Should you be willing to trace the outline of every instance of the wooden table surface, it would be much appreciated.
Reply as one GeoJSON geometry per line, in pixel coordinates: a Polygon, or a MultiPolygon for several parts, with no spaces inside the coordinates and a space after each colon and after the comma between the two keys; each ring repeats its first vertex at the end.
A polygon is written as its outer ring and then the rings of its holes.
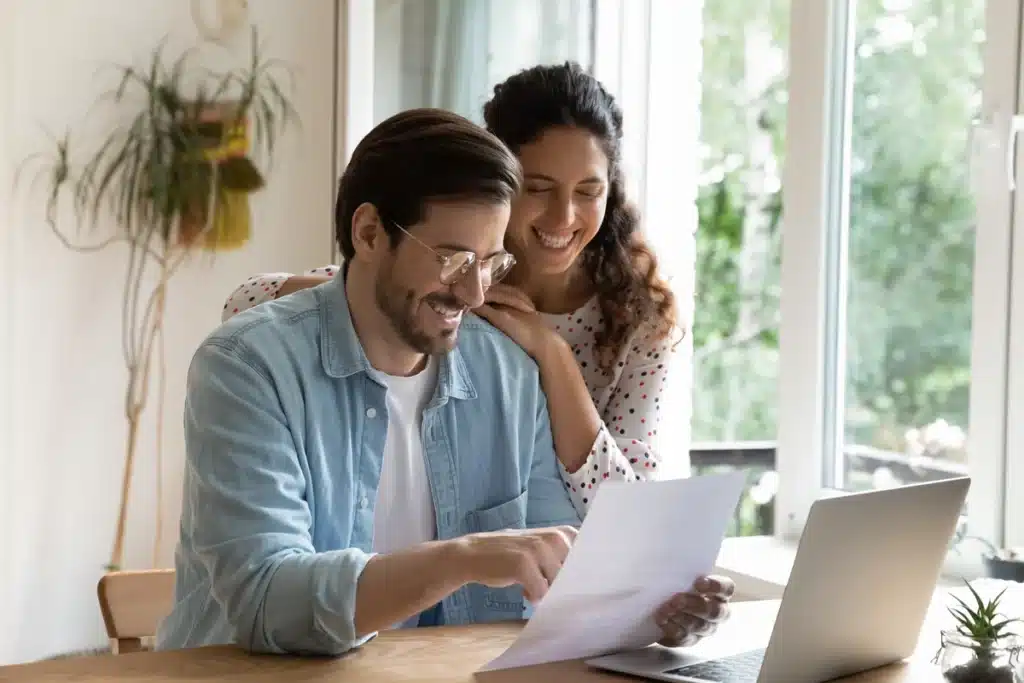
{"type": "MultiPolygon", "coordinates": [[[[126,681],[172,683],[223,681],[253,683],[260,682],[319,683],[357,681],[361,683],[392,683],[418,680],[427,683],[513,683],[555,681],[562,683],[604,682],[619,683],[640,680],[594,670],[578,660],[497,672],[473,673],[509,646],[522,626],[518,623],[387,631],[358,650],[339,658],[307,658],[267,655],[250,655],[231,647],[213,647],[165,652],[148,652],[55,660],[0,668],[0,683],[31,683],[64,682],[101,683],[126,681]]],[[[943,679],[937,668],[928,662],[935,651],[938,636],[926,625],[917,654],[908,662],[845,679],[853,683],[940,683],[943,679]]],[[[735,604],[733,619],[715,636],[699,647],[711,653],[739,637],[768,633],[777,601],[735,604]]]]}

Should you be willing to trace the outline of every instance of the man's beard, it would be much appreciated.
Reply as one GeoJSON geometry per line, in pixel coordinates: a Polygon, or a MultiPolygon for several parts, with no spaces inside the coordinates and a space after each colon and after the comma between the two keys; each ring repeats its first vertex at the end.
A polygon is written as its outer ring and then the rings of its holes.
{"type": "Polygon", "coordinates": [[[453,307],[462,305],[451,295],[436,294],[430,295],[420,300],[416,299],[414,293],[395,284],[390,276],[384,280],[378,280],[375,289],[376,303],[388,319],[396,332],[403,341],[418,352],[426,354],[442,354],[450,351],[456,346],[458,328],[443,331],[435,335],[428,335],[416,322],[416,315],[419,307],[428,305],[430,301],[453,307]]]}

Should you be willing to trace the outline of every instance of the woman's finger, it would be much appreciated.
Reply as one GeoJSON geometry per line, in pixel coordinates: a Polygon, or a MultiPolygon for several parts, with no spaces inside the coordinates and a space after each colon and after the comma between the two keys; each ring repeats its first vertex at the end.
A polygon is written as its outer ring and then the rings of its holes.
{"type": "Polygon", "coordinates": [[[500,310],[494,306],[486,304],[473,311],[506,334],[511,336],[511,317],[507,312],[500,310]]]}
{"type": "Polygon", "coordinates": [[[529,313],[535,312],[536,310],[532,302],[521,290],[505,285],[495,285],[488,289],[485,295],[486,303],[505,305],[529,313]]]}

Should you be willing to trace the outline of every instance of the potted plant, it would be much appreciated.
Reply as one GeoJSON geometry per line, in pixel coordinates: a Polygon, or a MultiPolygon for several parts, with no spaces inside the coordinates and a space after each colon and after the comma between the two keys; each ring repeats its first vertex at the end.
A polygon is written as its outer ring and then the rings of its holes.
{"type": "Polygon", "coordinates": [[[994,579],[1024,583],[1024,551],[1010,548],[998,548],[985,538],[966,534],[966,523],[960,523],[953,537],[951,545],[954,550],[959,551],[960,546],[968,541],[975,541],[984,546],[985,550],[982,554],[982,559],[987,576],[994,579]]]}
{"type": "MultiPolygon", "coordinates": [[[[155,367],[159,384],[156,402],[162,401],[164,314],[169,281],[193,252],[241,246],[249,239],[248,194],[262,188],[265,178],[250,154],[250,143],[260,154],[260,161],[269,165],[281,134],[298,118],[282,78],[282,63],[264,58],[255,28],[247,66],[219,73],[194,63],[196,54],[193,49],[168,62],[159,46],[145,67],[117,66],[118,84],[101,100],[112,105],[114,123],[96,148],[72,140],[70,132],[55,140],[50,155],[37,155],[29,161],[42,159],[46,193],[46,222],[64,246],[79,252],[94,252],[112,245],[125,249],[127,266],[123,284],[121,338],[128,377],[125,392],[126,440],[119,509],[108,571],[122,568],[127,512],[141,420],[148,400],[155,367]],[[86,244],[61,225],[66,222],[101,233],[86,244]]],[[[154,548],[159,549],[161,405],[157,405],[157,535],[154,548]]]]}
{"type": "Polygon", "coordinates": [[[987,576],[991,578],[1024,583],[1024,553],[1018,550],[1010,548],[999,549],[983,539],[978,539],[986,545],[988,551],[982,557],[985,567],[987,576]]]}
{"type": "Polygon", "coordinates": [[[951,683],[1019,683],[1023,681],[1019,667],[1020,640],[1007,628],[1018,620],[1014,618],[1008,618],[999,613],[999,605],[1003,592],[986,602],[971,585],[967,584],[973,598],[973,605],[955,595],[951,596],[958,604],[948,609],[956,622],[955,629],[944,631],[941,635],[941,647],[934,660],[940,665],[945,679],[951,683]]]}

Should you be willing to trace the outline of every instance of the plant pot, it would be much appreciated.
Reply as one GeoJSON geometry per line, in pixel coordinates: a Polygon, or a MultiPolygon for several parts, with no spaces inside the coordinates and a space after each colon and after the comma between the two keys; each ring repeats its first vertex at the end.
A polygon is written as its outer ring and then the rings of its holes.
{"type": "Polygon", "coordinates": [[[1019,556],[1011,557],[999,555],[984,554],[983,559],[987,576],[996,579],[1024,583],[1024,557],[1019,556]]]}
{"type": "Polygon", "coordinates": [[[1019,662],[1020,642],[1016,637],[1009,636],[992,643],[984,644],[955,632],[942,632],[942,647],[935,658],[941,669],[945,680],[951,683],[1024,683],[1024,673],[1019,662]]]}

